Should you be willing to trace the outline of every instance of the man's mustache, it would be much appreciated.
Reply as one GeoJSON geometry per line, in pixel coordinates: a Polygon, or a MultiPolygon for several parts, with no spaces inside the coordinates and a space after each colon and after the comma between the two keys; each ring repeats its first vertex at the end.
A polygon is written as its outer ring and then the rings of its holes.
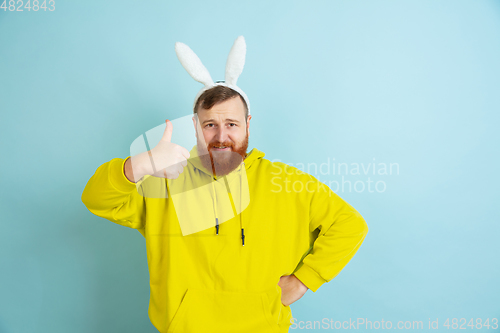
{"type": "Polygon", "coordinates": [[[211,148],[224,146],[224,147],[228,147],[232,149],[234,148],[234,143],[230,141],[221,142],[219,141],[215,141],[208,144],[207,148],[209,151],[211,148]]]}

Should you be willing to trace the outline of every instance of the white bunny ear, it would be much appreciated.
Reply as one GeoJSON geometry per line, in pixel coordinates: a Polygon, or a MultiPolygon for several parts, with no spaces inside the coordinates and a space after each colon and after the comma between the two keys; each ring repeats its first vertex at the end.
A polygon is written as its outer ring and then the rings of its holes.
{"type": "Polygon", "coordinates": [[[227,84],[236,86],[236,83],[238,78],[242,72],[245,62],[246,49],[246,45],[245,40],[243,36],[239,36],[235,41],[231,49],[226,63],[225,76],[225,83],[227,84]]]}
{"type": "Polygon", "coordinates": [[[192,78],[206,86],[209,86],[214,84],[212,79],[208,71],[199,58],[186,44],[179,42],[175,42],[175,50],[178,58],[182,65],[190,75],[192,78]]]}

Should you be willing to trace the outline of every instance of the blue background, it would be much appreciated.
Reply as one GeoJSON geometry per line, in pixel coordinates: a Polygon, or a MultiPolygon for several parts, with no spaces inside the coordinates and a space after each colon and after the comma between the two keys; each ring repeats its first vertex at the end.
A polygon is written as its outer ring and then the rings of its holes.
{"type": "Polygon", "coordinates": [[[226,1],[55,1],[56,11],[18,12],[0,11],[0,133],[1,139],[0,332],[83,332],[157,332],[148,319],[149,281],[144,237],[137,232],[92,215],[80,201],[83,188],[98,166],[116,157],[126,158],[134,138],[165,121],[188,115],[201,84],[193,80],[181,66],[173,49],[176,41],[184,42],[197,53],[216,81],[223,79],[226,57],[236,37],[243,34],[247,44],[246,64],[238,83],[251,99],[252,113],[250,145],[264,151],[268,159],[296,163],[397,163],[399,172],[388,175],[314,174],[324,182],[368,180],[384,182],[384,191],[337,191],[364,216],[371,231],[356,256],[335,279],[291,305],[296,321],[367,319],[373,321],[423,321],[426,331],[429,319],[439,319],[439,331],[448,331],[443,325],[446,318],[500,318],[498,154],[500,109],[500,1],[226,1]]]}

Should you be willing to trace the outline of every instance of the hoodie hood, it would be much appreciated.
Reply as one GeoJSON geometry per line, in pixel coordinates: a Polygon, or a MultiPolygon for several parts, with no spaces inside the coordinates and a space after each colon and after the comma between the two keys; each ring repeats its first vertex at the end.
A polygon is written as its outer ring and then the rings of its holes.
{"type": "MultiPolygon", "coordinates": [[[[190,151],[190,157],[188,163],[193,170],[200,182],[203,186],[203,190],[197,189],[199,192],[198,196],[192,191],[188,191],[187,195],[191,198],[183,200],[183,203],[190,203],[195,202],[199,205],[205,207],[197,211],[198,218],[194,216],[191,209],[189,209],[191,217],[187,223],[193,223],[194,220],[199,221],[212,217],[210,221],[204,222],[200,222],[196,230],[202,230],[213,227],[215,235],[219,235],[221,224],[237,216],[239,217],[241,233],[241,245],[245,246],[245,230],[243,212],[248,206],[250,202],[249,186],[247,175],[247,170],[259,163],[255,163],[264,157],[264,153],[254,148],[250,151],[240,165],[227,175],[218,177],[213,175],[211,171],[204,167],[199,157],[196,144],[190,151]],[[210,204],[206,203],[208,197],[209,199],[210,204]],[[196,200],[193,196],[197,196],[196,200]]],[[[187,207],[184,209],[179,209],[178,212],[185,212],[187,207]]]]}

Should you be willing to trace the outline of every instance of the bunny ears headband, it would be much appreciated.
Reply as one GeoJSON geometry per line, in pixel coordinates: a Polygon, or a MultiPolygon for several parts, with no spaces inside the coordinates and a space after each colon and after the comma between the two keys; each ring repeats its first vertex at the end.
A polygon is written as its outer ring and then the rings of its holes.
{"type": "Polygon", "coordinates": [[[239,36],[235,41],[229,53],[226,64],[225,73],[225,81],[218,81],[214,83],[208,71],[199,58],[186,44],[179,42],[175,42],[175,50],[178,58],[182,65],[193,79],[205,85],[197,94],[194,101],[193,109],[198,99],[203,92],[215,86],[220,85],[228,87],[239,93],[244,99],[247,105],[248,110],[248,114],[250,114],[250,104],[246,95],[236,84],[238,78],[242,72],[245,62],[246,48],[246,44],[243,36],[239,36]]]}

